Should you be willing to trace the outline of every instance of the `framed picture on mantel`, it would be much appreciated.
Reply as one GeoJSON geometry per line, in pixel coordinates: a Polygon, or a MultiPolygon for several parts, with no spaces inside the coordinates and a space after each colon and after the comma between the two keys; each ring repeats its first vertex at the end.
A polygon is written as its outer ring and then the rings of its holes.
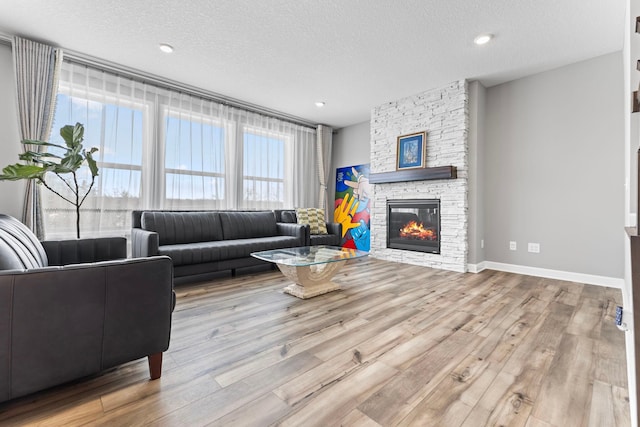
{"type": "Polygon", "coordinates": [[[418,168],[424,168],[426,165],[426,131],[400,136],[397,139],[397,170],[413,169],[418,168]]]}

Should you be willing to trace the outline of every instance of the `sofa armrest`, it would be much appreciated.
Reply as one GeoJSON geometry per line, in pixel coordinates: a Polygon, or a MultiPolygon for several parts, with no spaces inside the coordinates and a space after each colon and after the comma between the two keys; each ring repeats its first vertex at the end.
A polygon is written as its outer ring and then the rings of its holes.
{"type": "Polygon", "coordinates": [[[342,224],[340,223],[328,223],[330,222],[326,223],[328,233],[334,235],[339,235],[342,239],[342,224]]]}
{"type": "Polygon", "coordinates": [[[56,266],[71,264],[89,263],[101,261],[124,259],[127,255],[127,246],[125,237],[108,237],[104,238],[100,238],[69,240],[59,240],[43,241],[42,244],[47,255],[49,265],[56,266]]]}
{"type": "Polygon", "coordinates": [[[173,263],[168,256],[154,256],[146,258],[133,258],[120,263],[112,262],[103,264],[106,270],[106,298],[102,369],[106,369],[135,359],[166,351],[169,347],[171,326],[171,315],[175,306],[175,294],[173,290],[173,263]]]}
{"type": "Polygon", "coordinates": [[[277,223],[277,230],[279,235],[287,235],[297,237],[299,241],[299,246],[303,246],[307,245],[307,240],[306,236],[307,231],[304,225],[299,224],[295,223],[277,223]]]}
{"type": "Polygon", "coordinates": [[[159,237],[158,233],[138,228],[132,228],[131,238],[132,240],[132,257],[145,257],[154,256],[159,254],[159,237]]]}

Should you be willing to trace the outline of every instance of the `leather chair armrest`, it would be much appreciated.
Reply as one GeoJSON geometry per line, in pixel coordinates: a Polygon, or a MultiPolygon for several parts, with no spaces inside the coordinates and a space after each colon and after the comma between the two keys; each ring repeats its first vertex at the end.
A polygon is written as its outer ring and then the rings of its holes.
{"type": "Polygon", "coordinates": [[[169,346],[171,326],[171,315],[175,306],[175,294],[173,290],[173,265],[171,259],[165,255],[145,258],[135,258],[120,262],[98,263],[106,268],[107,290],[105,316],[103,369],[123,363],[136,358],[166,351],[169,346]]]}
{"type": "Polygon", "coordinates": [[[159,237],[158,233],[138,228],[132,228],[132,232],[131,236],[132,242],[132,257],[145,257],[154,256],[159,254],[159,237]]]}
{"type": "Polygon", "coordinates": [[[277,230],[279,235],[287,235],[297,237],[299,240],[299,246],[304,246],[308,245],[307,240],[307,231],[304,225],[293,223],[277,223],[277,230]]]}
{"type": "Polygon", "coordinates": [[[338,235],[342,238],[342,224],[340,223],[326,223],[328,233],[334,235],[338,235]]]}
{"type": "Polygon", "coordinates": [[[107,237],[103,238],[99,238],[68,240],[59,240],[43,241],[42,244],[48,258],[48,264],[52,266],[57,266],[71,264],[91,263],[95,262],[122,259],[126,258],[127,254],[127,245],[125,237],[107,237]]]}

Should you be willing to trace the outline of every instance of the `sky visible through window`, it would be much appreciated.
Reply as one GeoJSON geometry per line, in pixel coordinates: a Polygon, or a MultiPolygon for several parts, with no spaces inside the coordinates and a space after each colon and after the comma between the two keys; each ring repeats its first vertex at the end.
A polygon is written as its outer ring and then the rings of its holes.
{"type": "Polygon", "coordinates": [[[209,121],[190,119],[182,119],[179,114],[167,114],[165,118],[165,156],[166,180],[165,197],[169,199],[192,200],[223,200],[225,196],[225,133],[224,128],[209,121]]]}
{"type": "MultiPolygon", "coordinates": [[[[61,145],[65,145],[59,133],[61,127],[78,123],[83,124],[85,128],[84,143],[85,150],[95,146],[100,150],[94,154],[95,159],[102,164],[96,188],[99,195],[110,197],[140,197],[141,189],[142,146],[143,130],[143,113],[141,109],[137,109],[92,101],[63,94],[58,94],[56,112],[52,127],[51,142],[61,145]]],[[[90,178],[86,165],[79,174],[80,178],[88,181],[90,178]]]]}
{"type": "Polygon", "coordinates": [[[267,201],[284,202],[284,174],[285,142],[284,138],[249,131],[245,131],[243,137],[243,196],[245,201],[267,201]]]}
{"type": "MultiPolygon", "coordinates": [[[[108,104],[59,93],[51,142],[65,145],[58,132],[62,126],[78,122],[85,125],[85,148],[99,147],[95,157],[101,167],[95,192],[104,197],[127,197],[140,198],[142,189],[141,185],[143,150],[143,109],[122,105],[108,104]]],[[[180,113],[166,113],[164,120],[165,154],[165,199],[184,200],[196,200],[200,199],[221,200],[225,199],[225,130],[223,126],[212,121],[195,119],[191,117],[182,118],[180,113]]],[[[284,159],[285,141],[282,137],[245,130],[243,134],[243,187],[245,200],[283,201],[284,159]]],[[[88,169],[79,172],[80,180],[89,180],[88,169]]]]}

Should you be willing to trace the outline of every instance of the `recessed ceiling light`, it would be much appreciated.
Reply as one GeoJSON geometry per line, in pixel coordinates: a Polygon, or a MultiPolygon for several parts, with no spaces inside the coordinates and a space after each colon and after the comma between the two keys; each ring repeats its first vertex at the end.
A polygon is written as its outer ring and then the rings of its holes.
{"type": "Polygon", "coordinates": [[[163,43],[159,45],[159,49],[163,52],[168,53],[172,53],[174,49],[171,45],[163,43]]]}
{"type": "Polygon", "coordinates": [[[325,106],[325,102],[323,101],[318,101],[316,102],[315,103],[316,107],[321,108],[325,106]]]}
{"type": "Polygon", "coordinates": [[[483,45],[489,42],[493,37],[493,35],[491,34],[480,34],[474,39],[474,43],[478,45],[483,45]]]}

